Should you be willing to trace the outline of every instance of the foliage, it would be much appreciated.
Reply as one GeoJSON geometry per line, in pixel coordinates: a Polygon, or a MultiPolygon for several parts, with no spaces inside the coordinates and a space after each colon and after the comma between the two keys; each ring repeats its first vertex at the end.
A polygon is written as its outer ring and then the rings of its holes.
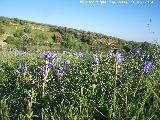
{"type": "Polygon", "coordinates": [[[17,46],[22,44],[22,42],[16,38],[12,36],[8,36],[5,41],[4,39],[4,43],[5,42],[12,45],[17,45],[17,46]]]}
{"type": "Polygon", "coordinates": [[[15,36],[13,37],[18,37],[19,38],[23,36],[24,35],[24,31],[22,30],[17,30],[13,35],[15,36]]]}
{"type": "Polygon", "coordinates": [[[64,27],[60,26],[43,24],[30,21],[23,20],[16,18],[14,18],[0,17],[0,22],[3,27],[1,28],[0,29],[2,36],[5,32],[11,36],[13,35],[19,39],[24,40],[25,40],[24,43],[28,43],[26,42],[27,40],[31,47],[32,46],[37,45],[42,48],[42,47],[46,46],[47,47],[52,45],[57,45],[59,49],[65,49],[82,50],[82,48],[85,52],[87,50],[98,51],[96,50],[105,51],[111,48],[123,48],[123,46],[127,46],[133,49],[140,47],[144,50],[151,49],[153,49],[153,45],[149,43],[145,42],[141,42],[127,41],[114,37],[105,35],[104,34],[96,33],[88,31],[78,30],[71,28],[64,27]],[[27,39],[24,39],[25,37],[26,36],[31,36],[27,39]],[[6,28],[4,29],[2,31],[2,28],[6,28]]]}
{"type": "Polygon", "coordinates": [[[25,26],[24,32],[27,33],[31,33],[32,32],[32,28],[28,26],[26,28],[25,26]]]}
{"type": "MultiPolygon", "coordinates": [[[[12,50],[13,51],[0,52],[0,79],[1,77],[0,86],[0,96],[1,105],[0,103],[1,112],[0,116],[2,120],[11,119],[64,119],[68,120],[75,119],[99,120],[108,119],[113,120],[118,119],[122,119],[126,120],[131,119],[137,120],[142,119],[149,119],[158,120],[160,117],[160,95],[159,91],[160,87],[159,75],[160,75],[159,59],[160,55],[156,57],[152,54],[146,57],[142,55],[139,59],[138,53],[130,54],[125,51],[121,51],[121,55],[120,60],[122,64],[118,65],[119,57],[116,61],[116,53],[109,54],[108,52],[102,53],[100,52],[95,54],[93,53],[70,52],[64,51],[63,53],[57,52],[45,52],[39,50],[35,53],[12,50]],[[149,68],[143,65],[147,62],[153,64],[152,68],[147,73],[144,69],[149,68]]],[[[146,52],[152,52],[151,50],[146,52]]],[[[158,49],[156,52],[159,53],[158,49]]]]}
{"type": "Polygon", "coordinates": [[[5,29],[3,29],[0,25],[0,35],[4,34],[5,33],[5,29]]]}
{"type": "Polygon", "coordinates": [[[62,35],[58,32],[54,32],[52,38],[55,43],[62,43],[63,40],[62,35]]]}

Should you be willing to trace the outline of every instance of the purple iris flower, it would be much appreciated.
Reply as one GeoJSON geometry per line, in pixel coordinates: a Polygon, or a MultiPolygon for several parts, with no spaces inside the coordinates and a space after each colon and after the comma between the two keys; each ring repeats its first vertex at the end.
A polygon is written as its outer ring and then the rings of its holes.
{"type": "Polygon", "coordinates": [[[136,51],[139,57],[142,55],[142,49],[140,48],[139,47],[136,51]]]}
{"type": "Polygon", "coordinates": [[[118,53],[117,56],[117,61],[119,65],[121,65],[123,60],[123,55],[120,53],[118,53]]]}
{"type": "Polygon", "coordinates": [[[19,72],[23,72],[23,67],[19,65],[17,68],[17,69],[19,72]]]}
{"type": "Polygon", "coordinates": [[[65,71],[64,67],[60,67],[59,70],[60,73],[63,73],[65,71]]]}
{"type": "Polygon", "coordinates": [[[152,61],[146,61],[144,64],[144,72],[151,72],[152,70],[152,61]]]}
{"type": "Polygon", "coordinates": [[[56,76],[59,76],[63,74],[65,70],[64,67],[60,67],[58,71],[56,72],[56,76]]]}
{"type": "Polygon", "coordinates": [[[93,63],[94,64],[98,64],[99,62],[99,55],[100,54],[96,53],[93,63]]]}
{"type": "Polygon", "coordinates": [[[96,57],[93,62],[93,64],[98,64],[99,63],[99,59],[100,58],[96,57]]]}
{"type": "Polygon", "coordinates": [[[66,61],[61,61],[60,64],[70,65],[72,63],[68,60],[66,61]]]}
{"type": "Polygon", "coordinates": [[[143,53],[143,57],[147,57],[147,55],[148,55],[146,51],[143,53]]]}
{"type": "Polygon", "coordinates": [[[57,78],[58,77],[63,73],[60,73],[58,70],[56,73],[57,78]]]}
{"type": "Polygon", "coordinates": [[[28,71],[28,67],[26,66],[24,66],[23,69],[24,72],[27,72],[28,71]]]}
{"type": "Polygon", "coordinates": [[[28,71],[28,67],[26,66],[22,67],[20,64],[17,68],[18,71],[21,72],[27,72],[28,71]]]}
{"type": "Polygon", "coordinates": [[[69,60],[65,61],[65,63],[66,65],[70,65],[72,63],[70,62],[72,61],[69,60]]]}
{"type": "Polygon", "coordinates": [[[51,57],[52,59],[53,53],[49,51],[44,54],[46,55],[44,55],[46,60],[49,60],[51,57]]]}
{"type": "Polygon", "coordinates": [[[49,68],[55,68],[56,64],[56,63],[57,62],[53,61],[49,63],[48,64],[49,68]]]}
{"type": "Polygon", "coordinates": [[[41,76],[44,76],[46,72],[46,71],[45,67],[41,67],[39,73],[41,76]]]}
{"type": "Polygon", "coordinates": [[[112,48],[109,52],[110,56],[113,56],[114,54],[112,48]]]}

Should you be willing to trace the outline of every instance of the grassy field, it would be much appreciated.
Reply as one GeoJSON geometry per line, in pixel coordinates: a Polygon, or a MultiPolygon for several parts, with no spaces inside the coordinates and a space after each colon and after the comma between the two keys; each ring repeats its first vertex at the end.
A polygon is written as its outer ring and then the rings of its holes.
{"type": "Polygon", "coordinates": [[[134,53],[123,51],[124,52],[114,54],[114,52],[100,53],[62,52],[53,51],[51,52],[46,52],[38,51],[34,53],[33,52],[11,51],[1,51],[0,54],[0,119],[5,120],[42,120],[95,120],[159,120],[160,116],[160,63],[160,55],[155,51],[146,53],[140,49],[139,49],[134,53]]]}

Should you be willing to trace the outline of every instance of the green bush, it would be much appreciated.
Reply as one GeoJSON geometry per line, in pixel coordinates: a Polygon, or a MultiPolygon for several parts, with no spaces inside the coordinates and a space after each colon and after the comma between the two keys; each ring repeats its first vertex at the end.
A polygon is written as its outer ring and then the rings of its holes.
{"type": "Polygon", "coordinates": [[[5,30],[4,29],[0,27],[0,35],[5,33],[5,30]]]}
{"type": "Polygon", "coordinates": [[[21,45],[23,43],[21,41],[16,38],[12,36],[8,36],[5,41],[6,43],[14,45],[21,45]]]}
{"type": "Polygon", "coordinates": [[[32,28],[30,27],[26,27],[24,30],[25,33],[31,33],[32,32],[32,28]]]}
{"type": "Polygon", "coordinates": [[[13,35],[16,37],[20,37],[24,35],[24,31],[22,30],[17,30],[13,35]]]}

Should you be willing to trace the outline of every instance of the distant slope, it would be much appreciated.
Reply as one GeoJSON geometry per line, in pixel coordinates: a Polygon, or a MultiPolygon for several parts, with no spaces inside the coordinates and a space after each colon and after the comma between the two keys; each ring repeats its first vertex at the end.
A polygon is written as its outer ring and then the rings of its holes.
{"type": "Polygon", "coordinates": [[[78,30],[76,29],[59,26],[46,24],[38,23],[30,21],[18,19],[19,18],[9,18],[1,16],[0,19],[0,35],[5,41],[7,43],[12,46],[19,47],[24,47],[28,49],[36,47],[41,48],[48,47],[54,49],[62,49],[85,50],[107,50],[111,48],[111,47],[115,48],[119,48],[125,45],[129,45],[131,47],[136,45],[139,43],[133,42],[128,42],[119,38],[114,37],[105,35],[100,33],[96,33],[88,31],[78,30]]]}

